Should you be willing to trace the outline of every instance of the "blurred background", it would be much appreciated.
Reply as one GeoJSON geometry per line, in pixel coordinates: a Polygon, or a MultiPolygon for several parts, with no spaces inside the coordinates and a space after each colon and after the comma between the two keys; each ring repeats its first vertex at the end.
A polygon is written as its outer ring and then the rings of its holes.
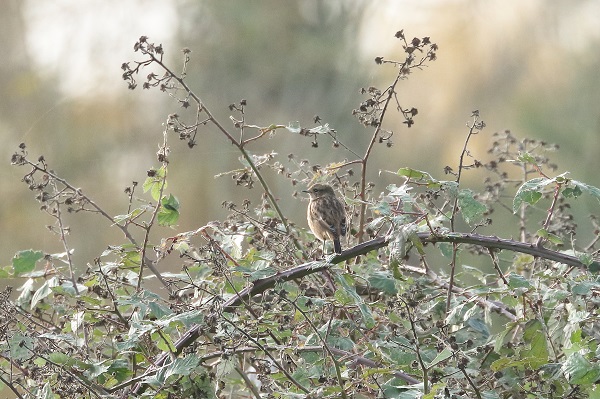
{"type": "MultiPolygon", "coordinates": [[[[369,174],[379,192],[390,182],[400,182],[392,176],[379,177],[379,171],[410,167],[426,171],[443,180],[445,165],[456,167],[472,110],[479,109],[488,127],[472,141],[471,153],[485,163],[493,132],[509,128],[515,135],[546,140],[561,146],[555,157],[560,172],[571,171],[571,177],[600,187],[600,0],[519,1],[423,0],[336,1],[332,0],[263,1],[139,0],[56,0],[48,3],[32,0],[7,0],[0,2],[1,90],[0,111],[0,235],[0,265],[7,265],[16,251],[31,248],[51,253],[64,251],[59,241],[44,227],[54,221],[39,211],[39,205],[21,179],[28,169],[10,166],[10,157],[24,141],[33,161],[43,154],[52,169],[81,189],[112,215],[126,213],[127,197],[122,190],[133,181],[143,182],[149,168],[158,166],[155,155],[167,115],[175,111],[191,119],[172,99],[157,90],[128,90],[119,65],[140,57],[132,47],[141,34],[164,46],[167,64],[180,71],[183,46],[192,50],[187,82],[223,124],[230,126],[228,105],[247,99],[246,122],[263,126],[297,121],[311,128],[314,114],[337,130],[341,140],[362,155],[372,132],[358,123],[351,113],[363,99],[360,87],[387,87],[396,72],[390,65],[376,66],[373,58],[404,59],[395,32],[403,28],[407,38],[428,36],[439,45],[438,59],[398,86],[401,105],[419,109],[415,125],[408,130],[398,115],[390,114],[386,127],[395,131],[392,148],[376,147],[369,174]]],[[[172,139],[169,190],[180,199],[182,216],[177,230],[159,232],[164,236],[193,229],[224,216],[223,200],[239,202],[258,191],[236,186],[229,176],[215,179],[216,174],[241,167],[237,152],[213,128],[204,128],[198,138],[200,145],[191,150],[182,142],[172,139]]],[[[123,244],[123,237],[98,216],[86,214],[67,217],[72,230],[69,240],[78,267],[82,268],[110,244],[123,244]]],[[[322,139],[318,149],[311,148],[310,139],[283,132],[250,148],[255,153],[275,151],[286,166],[289,153],[322,165],[355,157],[322,139]]],[[[290,182],[270,172],[266,173],[289,218],[305,227],[305,202],[293,197],[290,182]]],[[[583,220],[600,209],[596,200],[578,199],[578,215],[583,220]]],[[[477,190],[482,177],[466,175],[465,183],[477,190]]],[[[496,235],[517,236],[515,225],[505,231],[492,230],[496,235]]]]}

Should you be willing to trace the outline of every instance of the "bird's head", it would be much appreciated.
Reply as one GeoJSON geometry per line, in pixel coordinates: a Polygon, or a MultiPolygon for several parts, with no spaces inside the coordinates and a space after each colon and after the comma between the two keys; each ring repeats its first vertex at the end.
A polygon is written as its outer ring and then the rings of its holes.
{"type": "Polygon", "coordinates": [[[304,190],[302,191],[308,193],[311,198],[312,199],[319,198],[325,196],[330,196],[328,195],[336,196],[332,187],[326,184],[317,183],[308,188],[308,190],[304,190]]]}

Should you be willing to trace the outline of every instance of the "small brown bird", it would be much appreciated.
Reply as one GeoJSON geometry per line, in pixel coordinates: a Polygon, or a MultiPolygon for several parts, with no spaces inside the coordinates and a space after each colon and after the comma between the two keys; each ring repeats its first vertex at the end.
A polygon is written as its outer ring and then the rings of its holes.
{"type": "Polygon", "coordinates": [[[311,230],[317,238],[323,241],[323,250],[325,249],[325,240],[333,240],[335,253],[341,253],[340,237],[346,235],[346,219],[344,205],[336,196],[332,187],[328,185],[318,183],[311,186],[308,190],[303,190],[310,195],[310,201],[307,212],[307,220],[311,230]]]}

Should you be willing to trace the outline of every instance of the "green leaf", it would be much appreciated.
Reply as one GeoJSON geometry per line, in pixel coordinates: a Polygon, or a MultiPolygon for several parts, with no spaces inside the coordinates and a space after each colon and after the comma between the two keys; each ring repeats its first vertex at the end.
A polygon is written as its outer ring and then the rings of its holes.
{"type": "Polygon", "coordinates": [[[575,187],[588,194],[594,197],[599,201],[600,201],[600,189],[594,186],[592,186],[576,180],[570,180],[571,185],[572,184],[576,186],[575,187]]]}
{"type": "Polygon", "coordinates": [[[136,249],[132,247],[130,248],[123,248],[123,252],[121,258],[122,266],[126,268],[134,268],[138,267],[141,263],[141,256],[140,251],[136,250],[136,249]]]}
{"type": "Polygon", "coordinates": [[[559,237],[551,233],[544,229],[539,229],[536,233],[537,236],[547,239],[550,242],[556,245],[562,245],[564,244],[563,240],[559,237]]]}
{"type": "Polygon", "coordinates": [[[479,333],[485,338],[489,337],[490,333],[488,327],[484,321],[479,318],[475,317],[471,317],[466,320],[466,324],[473,329],[479,333]]]}
{"type": "Polygon", "coordinates": [[[396,295],[397,291],[395,284],[395,279],[391,276],[389,272],[385,271],[377,271],[370,275],[368,279],[369,283],[373,288],[378,290],[386,294],[391,295],[396,295]]]}
{"type": "Polygon", "coordinates": [[[153,301],[148,303],[148,306],[150,313],[148,313],[158,319],[161,319],[165,317],[170,317],[173,313],[173,311],[167,306],[159,302],[155,302],[153,301]]]}
{"type": "Polygon", "coordinates": [[[14,270],[14,274],[17,275],[28,273],[34,270],[36,262],[43,258],[44,256],[43,252],[39,251],[35,251],[30,249],[30,250],[19,251],[15,255],[12,260],[12,265],[14,270]]]}
{"type": "Polygon", "coordinates": [[[481,394],[481,398],[484,399],[500,399],[500,394],[498,391],[488,390],[486,391],[482,391],[481,394]]]}
{"type": "Polygon", "coordinates": [[[167,189],[166,172],[166,167],[163,166],[157,170],[155,169],[151,169],[152,176],[148,176],[145,181],[143,185],[143,191],[146,192],[150,191],[152,198],[157,202],[160,198],[161,191],[167,189]]]}
{"type": "Polygon", "coordinates": [[[193,354],[189,354],[183,358],[176,358],[168,367],[165,374],[165,379],[172,375],[180,376],[184,376],[189,375],[196,370],[200,363],[200,360],[197,355],[193,354]]]}
{"type": "Polygon", "coordinates": [[[108,363],[109,362],[103,361],[100,362],[88,364],[88,367],[84,374],[88,377],[91,378],[96,378],[109,370],[110,367],[108,363]]]}
{"type": "Polygon", "coordinates": [[[438,183],[438,181],[432,177],[429,173],[422,171],[410,168],[400,168],[397,173],[399,176],[403,176],[413,180],[429,184],[434,183],[438,183]]]}
{"type": "Polygon", "coordinates": [[[172,352],[174,349],[174,342],[171,335],[166,334],[162,334],[158,331],[154,330],[150,335],[150,339],[155,342],[158,349],[162,351],[172,352]]]}
{"type": "MultiPolygon", "coordinates": [[[[548,186],[557,184],[564,185],[573,181],[568,179],[567,180],[568,171],[553,178],[540,177],[529,180],[520,186],[513,201],[513,213],[517,213],[520,207],[524,202],[532,205],[538,202],[543,194],[543,190],[548,186]]],[[[594,188],[594,187],[585,185],[592,191],[596,190],[600,196],[600,190],[594,188]]],[[[568,193],[573,194],[573,192],[569,192],[568,193]]]]}
{"type": "Polygon", "coordinates": [[[509,287],[513,288],[530,288],[531,284],[528,279],[520,275],[514,273],[510,273],[508,277],[509,277],[508,282],[509,280],[509,287]]]}
{"type": "Polygon", "coordinates": [[[468,224],[472,224],[481,221],[483,215],[487,210],[486,206],[481,203],[474,198],[474,194],[472,190],[468,189],[464,189],[459,191],[458,198],[458,204],[462,215],[464,219],[468,224]]]}
{"type": "MultiPolygon", "coordinates": [[[[497,334],[496,335],[494,342],[494,352],[499,353],[500,353],[502,349],[504,346],[504,341],[506,336],[510,333],[516,328],[520,328],[520,325],[515,322],[510,322],[512,323],[507,323],[505,329],[497,334]]],[[[494,369],[494,371],[498,371],[500,369],[494,369]]]]}
{"type": "Polygon", "coordinates": [[[107,372],[118,381],[121,382],[131,377],[132,373],[130,369],[130,363],[125,359],[115,359],[114,361],[110,362],[110,364],[107,372]]]}
{"type": "Polygon", "coordinates": [[[523,338],[525,343],[529,343],[529,349],[524,350],[522,353],[522,357],[527,360],[532,369],[537,369],[548,362],[548,348],[542,324],[539,320],[531,320],[526,323],[523,338]]]}
{"type": "Polygon", "coordinates": [[[518,190],[514,198],[513,203],[513,213],[517,214],[523,202],[527,203],[531,205],[537,203],[542,196],[541,190],[548,184],[554,180],[542,177],[538,177],[530,180],[521,185],[518,190]]]}
{"type": "Polygon", "coordinates": [[[410,241],[417,250],[417,252],[421,255],[425,255],[424,245],[418,235],[418,228],[414,228],[416,229],[410,231],[410,233],[408,237],[410,241]]]}
{"type": "Polygon", "coordinates": [[[571,292],[575,295],[588,295],[591,291],[592,288],[596,286],[597,285],[590,282],[582,282],[573,286],[571,290],[571,292]]]}
{"type": "Polygon", "coordinates": [[[158,320],[156,324],[163,327],[170,326],[174,324],[182,323],[185,327],[189,327],[193,325],[201,323],[204,319],[202,311],[198,310],[193,310],[187,312],[176,314],[172,314],[171,316],[158,320]]]}
{"type": "Polygon", "coordinates": [[[396,199],[401,201],[404,203],[413,203],[414,201],[410,194],[412,187],[406,185],[402,185],[398,186],[395,184],[391,184],[386,187],[388,191],[387,195],[391,196],[396,197],[396,199]]]}
{"type": "MultiPolygon", "coordinates": [[[[28,359],[34,356],[35,344],[34,340],[31,336],[24,335],[17,331],[17,332],[8,339],[8,348],[10,348],[10,359],[13,361],[20,361],[28,359]]],[[[6,340],[3,343],[3,350],[6,349],[6,340]]]]}
{"type": "Polygon", "coordinates": [[[458,196],[459,192],[459,186],[457,182],[455,181],[441,181],[440,184],[440,188],[448,193],[452,198],[456,198],[458,196]]]}
{"type": "Polygon", "coordinates": [[[423,383],[415,385],[407,386],[405,381],[401,379],[395,377],[385,382],[381,387],[382,393],[382,397],[386,398],[395,399],[423,399],[423,383]]]}
{"type": "Polygon", "coordinates": [[[13,276],[13,267],[9,265],[5,266],[0,268],[0,279],[4,279],[13,276]]]}
{"type": "MultiPolygon", "coordinates": [[[[593,261],[595,262],[590,263],[588,267],[588,270],[593,273],[595,273],[600,272],[600,262],[593,261]]],[[[586,263],[584,262],[583,262],[584,264],[586,263]]]]}
{"type": "Polygon", "coordinates": [[[438,398],[440,397],[440,393],[446,388],[447,384],[443,383],[436,383],[431,387],[430,392],[422,397],[422,399],[433,399],[438,398]]]}
{"type": "Polygon", "coordinates": [[[588,267],[594,263],[594,259],[592,255],[587,253],[578,253],[576,254],[578,258],[584,265],[588,266],[588,267]]]}
{"type": "Polygon", "coordinates": [[[583,193],[580,187],[576,186],[574,187],[567,187],[562,190],[562,195],[567,198],[576,198],[580,196],[583,193]]]}
{"type": "Polygon", "coordinates": [[[354,287],[355,286],[351,286],[344,275],[338,273],[336,275],[336,279],[340,284],[345,292],[354,302],[358,307],[361,313],[364,322],[367,329],[372,329],[375,325],[375,321],[371,312],[370,308],[365,303],[362,297],[358,295],[354,287]]]}
{"type": "Polygon", "coordinates": [[[527,152],[521,152],[517,158],[517,160],[518,160],[525,163],[533,164],[537,164],[537,163],[534,156],[527,152]]]}
{"type": "Polygon", "coordinates": [[[399,227],[394,233],[394,238],[387,247],[390,252],[390,265],[392,269],[394,278],[402,281],[406,280],[398,268],[404,261],[404,259],[412,247],[415,246],[420,254],[424,254],[424,250],[423,245],[417,233],[419,228],[413,224],[407,224],[399,227]]]}
{"type": "Polygon", "coordinates": [[[545,306],[550,307],[548,308],[553,308],[557,303],[562,301],[570,295],[570,294],[567,290],[547,288],[544,293],[542,300],[545,306]]]}
{"type": "Polygon", "coordinates": [[[32,310],[36,307],[37,303],[47,297],[52,293],[51,289],[55,287],[59,284],[59,280],[56,278],[52,278],[46,281],[45,281],[43,285],[39,288],[36,291],[33,295],[30,306],[32,310]]]}
{"type": "MultiPolygon", "coordinates": [[[[269,267],[271,266],[258,270],[249,272],[250,281],[254,281],[265,278],[271,276],[272,276],[278,273],[278,270],[274,267],[269,267]]],[[[235,268],[232,270],[236,270],[239,268],[235,268]]]]}
{"type": "Polygon", "coordinates": [[[52,390],[50,382],[46,382],[42,388],[36,395],[36,399],[54,399],[55,397],[52,390]]]}
{"type": "Polygon", "coordinates": [[[178,220],[180,215],[179,210],[180,205],[178,199],[170,193],[169,197],[163,197],[161,201],[161,207],[157,215],[157,219],[160,226],[172,226],[176,224],[178,220]]]}
{"type": "Polygon", "coordinates": [[[449,358],[453,355],[453,352],[447,345],[442,351],[438,353],[436,357],[426,366],[428,369],[449,358]]]}
{"type": "Polygon", "coordinates": [[[447,258],[452,258],[453,248],[452,244],[448,243],[441,243],[439,244],[438,245],[439,249],[442,255],[447,258]]]}
{"type": "Polygon", "coordinates": [[[393,237],[390,241],[388,248],[390,256],[390,264],[394,272],[394,277],[398,279],[403,279],[398,269],[398,266],[403,263],[404,258],[412,247],[412,242],[410,239],[410,235],[416,235],[417,226],[410,224],[408,225],[403,225],[393,231],[393,237]]]}
{"type": "Polygon", "coordinates": [[[124,215],[116,215],[112,220],[116,223],[121,223],[133,220],[144,212],[144,210],[140,208],[136,208],[129,213],[124,215]]]}
{"type": "Polygon", "coordinates": [[[571,384],[586,385],[595,383],[600,377],[600,369],[598,365],[590,363],[583,355],[578,352],[575,352],[568,357],[562,367],[563,371],[567,374],[569,383],[571,384]]]}

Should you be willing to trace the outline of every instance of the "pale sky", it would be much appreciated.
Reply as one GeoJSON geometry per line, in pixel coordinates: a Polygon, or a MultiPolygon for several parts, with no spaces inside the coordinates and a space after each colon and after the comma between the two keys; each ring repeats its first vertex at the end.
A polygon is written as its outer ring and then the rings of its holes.
{"type": "Polygon", "coordinates": [[[146,35],[159,42],[169,44],[176,32],[177,16],[173,1],[131,0],[55,0],[48,2],[34,0],[25,2],[24,12],[27,23],[27,44],[29,56],[38,66],[43,75],[58,76],[61,89],[68,95],[83,95],[93,89],[96,95],[123,89],[124,85],[119,76],[121,63],[133,58],[133,45],[141,34],[146,35]]]}

